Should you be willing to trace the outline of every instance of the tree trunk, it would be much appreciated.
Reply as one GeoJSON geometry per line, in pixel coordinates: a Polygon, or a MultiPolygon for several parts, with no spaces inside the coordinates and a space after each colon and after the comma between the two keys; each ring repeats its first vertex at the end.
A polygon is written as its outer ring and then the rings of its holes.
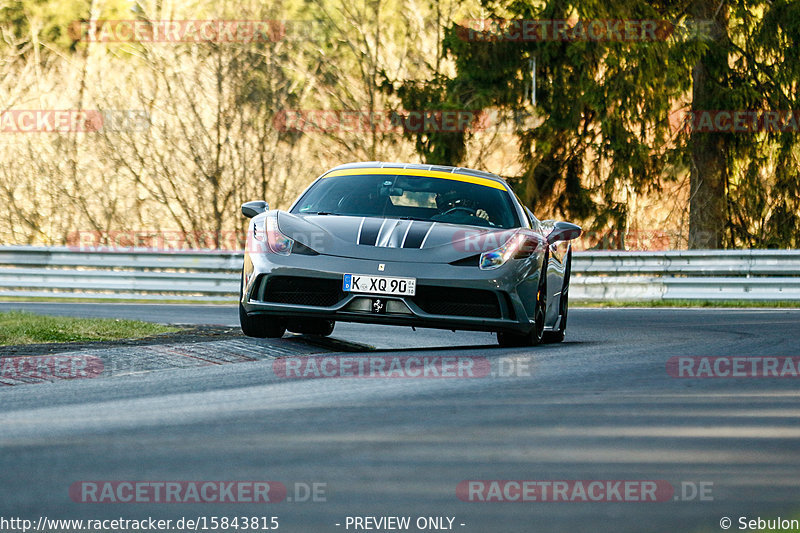
{"type": "MultiPolygon", "coordinates": [[[[724,247],[724,231],[727,219],[726,209],[728,176],[727,156],[728,148],[726,133],[701,131],[693,128],[690,140],[691,163],[690,182],[689,249],[718,249],[724,247]]],[[[724,101],[720,94],[728,67],[727,24],[727,10],[723,0],[699,0],[694,5],[693,14],[696,21],[713,20],[712,33],[704,38],[711,39],[708,49],[692,70],[692,110],[696,118],[701,111],[712,111],[722,109],[718,102],[724,101]]],[[[697,120],[692,120],[693,126],[697,126],[697,120]]]]}

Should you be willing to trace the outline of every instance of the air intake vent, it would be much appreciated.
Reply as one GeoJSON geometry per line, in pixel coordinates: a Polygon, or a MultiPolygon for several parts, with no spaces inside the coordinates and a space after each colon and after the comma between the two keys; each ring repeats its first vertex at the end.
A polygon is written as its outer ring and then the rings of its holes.
{"type": "Polygon", "coordinates": [[[269,302],[302,305],[324,307],[329,307],[334,305],[344,298],[341,280],[335,279],[317,278],[290,276],[271,276],[267,278],[264,294],[264,301],[269,302]]]}
{"type": "Polygon", "coordinates": [[[441,287],[421,286],[417,288],[417,293],[413,300],[426,313],[441,315],[474,317],[481,318],[501,318],[499,302],[494,292],[476,289],[455,289],[448,287],[441,287]]]}

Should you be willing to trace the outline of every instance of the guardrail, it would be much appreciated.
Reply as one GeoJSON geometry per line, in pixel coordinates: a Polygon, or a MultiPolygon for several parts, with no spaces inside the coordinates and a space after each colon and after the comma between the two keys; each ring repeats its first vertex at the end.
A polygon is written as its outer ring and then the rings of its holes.
{"type": "Polygon", "coordinates": [[[800,300],[800,250],[691,250],[687,251],[641,252],[610,251],[575,253],[570,294],[572,298],[590,300],[769,300],[800,300]]]}
{"type": "MultiPolygon", "coordinates": [[[[164,252],[145,250],[125,252],[100,251],[90,252],[61,247],[0,246],[0,297],[103,298],[159,300],[231,300],[238,294],[242,253],[210,251],[164,252]]],[[[632,252],[608,251],[574,253],[570,297],[582,300],[654,300],[667,299],[712,300],[800,300],[800,250],[742,250],[700,251],[632,252]]]]}
{"type": "Polygon", "coordinates": [[[144,250],[135,250],[131,252],[90,252],[61,247],[0,246],[0,297],[103,298],[159,300],[228,300],[238,295],[242,252],[195,251],[187,252],[164,252],[144,250]]]}

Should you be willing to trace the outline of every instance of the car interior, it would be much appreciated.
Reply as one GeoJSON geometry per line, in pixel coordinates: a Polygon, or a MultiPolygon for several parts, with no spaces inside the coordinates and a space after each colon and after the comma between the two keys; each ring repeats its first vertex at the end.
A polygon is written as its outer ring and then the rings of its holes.
{"type": "Polygon", "coordinates": [[[472,183],[438,178],[410,176],[361,175],[357,176],[338,176],[321,180],[302,198],[293,211],[299,214],[319,214],[405,218],[439,222],[501,228],[506,229],[520,225],[506,192],[472,183]]]}

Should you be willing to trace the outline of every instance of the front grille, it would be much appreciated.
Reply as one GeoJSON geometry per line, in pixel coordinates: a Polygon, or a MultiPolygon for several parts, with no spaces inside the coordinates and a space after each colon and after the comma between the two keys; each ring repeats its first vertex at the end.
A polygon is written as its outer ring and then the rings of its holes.
{"type": "Polygon", "coordinates": [[[333,306],[343,298],[342,281],[335,279],[314,278],[293,276],[271,276],[267,278],[263,301],[269,302],[312,306],[327,307],[333,306]]]}
{"type": "Polygon", "coordinates": [[[418,286],[413,301],[426,313],[441,315],[474,317],[481,318],[501,318],[501,313],[499,303],[495,293],[491,291],[475,289],[466,289],[446,287],[418,286]]]}

